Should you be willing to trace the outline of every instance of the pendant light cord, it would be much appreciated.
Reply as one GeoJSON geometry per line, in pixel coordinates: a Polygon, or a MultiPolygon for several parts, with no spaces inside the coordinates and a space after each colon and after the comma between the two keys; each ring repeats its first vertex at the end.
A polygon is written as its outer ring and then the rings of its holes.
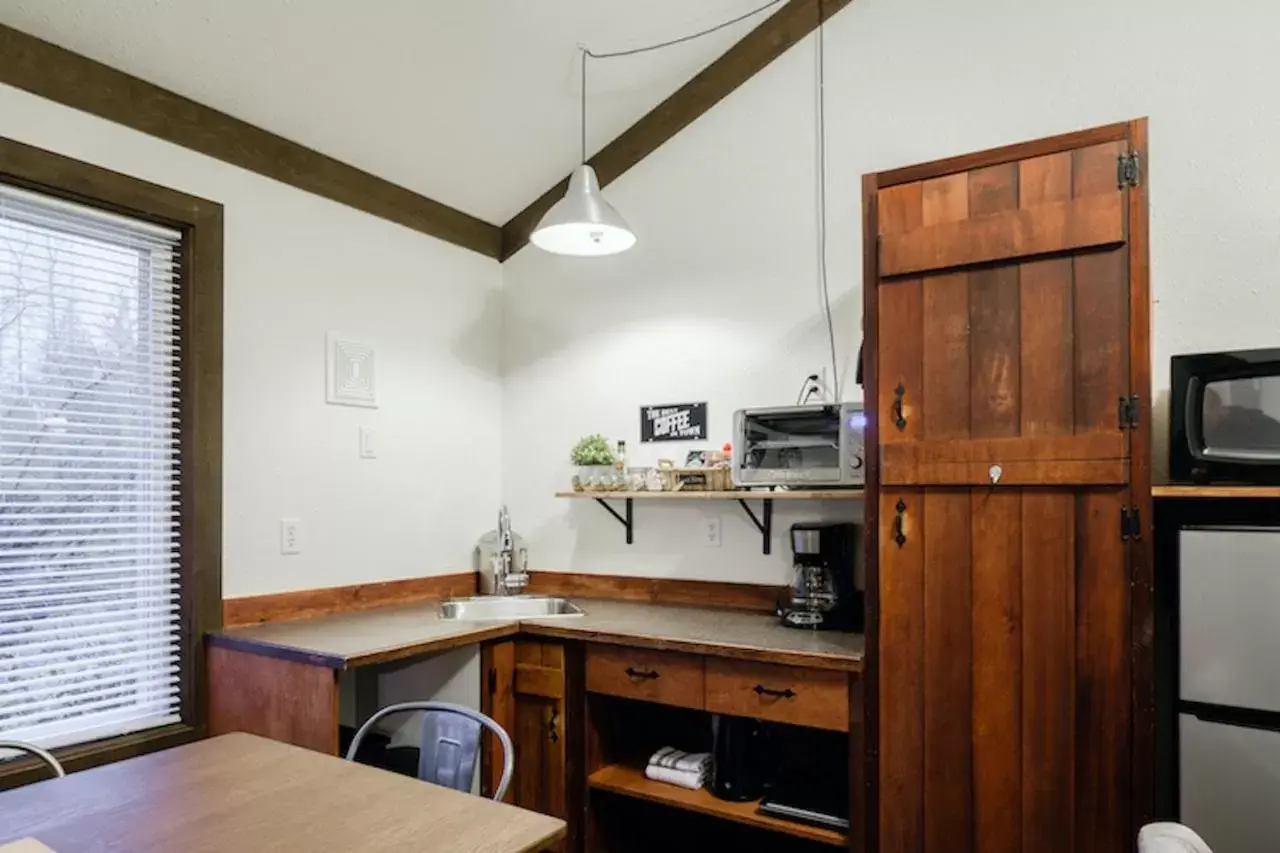
{"type": "Polygon", "coordinates": [[[841,402],[841,385],[836,348],[832,306],[829,291],[827,265],[826,151],[825,136],[825,94],[824,1],[818,0],[818,24],[816,38],[817,84],[818,94],[816,108],[817,168],[818,240],[818,266],[821,295],[827,330],[832,372],[832,394],[836,403],[841,402]]]}
{"type": "Polygon", "coordinates": [[[640,54],[669,47],[701,38],[738,23],[785,2],[785,0],[772,0],[762,5],[730,19],[697,32],[661,42],[629,49],[607,52],[596,52],[584,45],[580,44],[581,58],[581,139],[582,163],[587,163],[587,142],[586,138],[587,116],[586,94],[587,70],[587,59],[609,59],[640,54]]]}

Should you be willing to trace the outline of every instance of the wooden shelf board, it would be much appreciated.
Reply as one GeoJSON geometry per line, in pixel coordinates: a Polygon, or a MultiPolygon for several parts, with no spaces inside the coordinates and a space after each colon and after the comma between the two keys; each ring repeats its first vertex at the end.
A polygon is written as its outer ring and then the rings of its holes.
{"type": "Polygon", "coordinates": [[[1155,485],[1152,490],[1154,498],[1218,499],[1233,498],[1272,499],[1280,498],[1280,487],[1272,486],[1249,486],[1245,485],[1235,486],[1213,485],[1200,486],[1196,485],[1155,485]]]}
{"type": "Polygon", "coordinates": [[[790,835],[838,847],[846,847],[849,837],[844,833],[776,818],[756,813],[757,802],[730,802],[717,799],[705,790],[690,790],[648,779],[641,770],[622,765],[609,765],[588,776],[589,787],[711,816],[790,835]]]}
{"type": "Polygon", "coordinates": [[[653,492],[647,491],[565,491],[556,493],[556,498],[621,500],[625,499],[648,500],[764,500],[861,500],[864,496],[864,489],[854,489],[768,492],[762,490],[653,492]]]}

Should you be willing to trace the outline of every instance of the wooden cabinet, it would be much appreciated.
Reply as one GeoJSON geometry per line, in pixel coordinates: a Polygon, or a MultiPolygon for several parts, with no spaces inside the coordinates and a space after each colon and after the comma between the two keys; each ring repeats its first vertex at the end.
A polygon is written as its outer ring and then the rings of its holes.
{"type": "Polygon", "coordinates": [[[704,675],[702,658],[694,655],[594,644],[586,652],[586,682],[588,691],[625,698],[698,709],[704,708],[704,675]]]}
{"type": "MultiPolygon", "coordinates": [[[[482,693],[482,709],[507,730],[514,744],[515,770],[505,800],[517,806],[568,820],[570,796],[568,775],[570,726],[576,715],[565,703],[569,682],[566,647],[562,642],[521,638],[489,644],[482,649],[482,668],[487,682],[482,693]]],[[[482,762],[482,793],[491,795],[501,774],[500,752],[495,739],[487,735],[482,762]]],[[[561,851],[574,849],[567,840],[548,849],[561,851]]]]}
{"type": "Polygon", "coordinates": [[[848,676],[842,672],[815,670],[761,663],[708,658],[706,662],[706,711],[837,731],[848,731],[850,721],[848,676]]]}
{"type": "Polygon", "coordinates": [[[868,439],[868,581],[871,591],[869,702],[874,706],[877,848],[885,853],[962,853],[976,850],[1119,853],[1132,848],[1137,822],[1150,811],[1149,670],[1150,375],[1145,190],[1125,180],[1128,157],[1145,154],[1145,122],[1135,122],[868,177],[866,257],[867,397],[877,404],[868,439]]]}

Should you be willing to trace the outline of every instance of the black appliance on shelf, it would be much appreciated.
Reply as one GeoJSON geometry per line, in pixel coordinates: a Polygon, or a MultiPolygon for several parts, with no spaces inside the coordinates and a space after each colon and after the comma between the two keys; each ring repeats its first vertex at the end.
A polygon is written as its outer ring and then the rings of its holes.
{"type": "Polygon", "coordinates": [[[1169,468],[1172,479],[1197,482],[1241,482],[1280,484],[1280,348],[1177,355],[1171,359],[1171,397],[1169,431],[1169,468]]]}
{"type": "Polygon", "coordinates": [[[784,625],[800,628],[862,631],[864,624],[864,585],[859,582],[857,560],[859,533],[859,525],[848,523],[796,523],[790,530],[793,558],[792,581],[779,605],[778,613],[784,625]]]}
{"type": "Polygon", "coordinates": [[[758,799],[764,790],[762,772],[769,761],[766,728],[757,720],[714,713],[711,720],[713,747],[711,776],[709,790],[716,798],[729,801],[740,802],[758,799]]]}

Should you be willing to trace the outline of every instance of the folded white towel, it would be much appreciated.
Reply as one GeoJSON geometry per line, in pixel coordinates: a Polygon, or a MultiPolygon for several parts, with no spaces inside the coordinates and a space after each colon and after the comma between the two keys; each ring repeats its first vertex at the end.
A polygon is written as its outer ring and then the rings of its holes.
{"type": "Polygon", "coordinates": [[[1138,853],[1211,853],[1210,849],[1199,835],[1187,827],[1177,823],[1153,823],[1145,826],[1140,830],[1138,841],[1138,853]]]}
{"type": "Polygon", "coordinates": [[[710,767],[711,757],[709,753],[688,753],[669,747],[664,747],[653,754],[648,761],[649,766],[672,768],[684,771],[707,772],[710,767]]]}
{"type": "Polygon", "coordinates": [[[705,787],[706,777],[705,772],[680,770],[673,768],[650,765],[646,767],[645,774],[647,778],[693,790],[697,790],[705,787]]]}

